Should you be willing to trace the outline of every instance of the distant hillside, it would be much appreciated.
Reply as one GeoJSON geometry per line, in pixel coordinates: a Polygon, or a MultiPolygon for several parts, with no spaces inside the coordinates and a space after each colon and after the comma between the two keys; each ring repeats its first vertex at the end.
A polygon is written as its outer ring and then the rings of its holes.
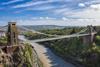
{"type": "Polygon", "coordinates": [[[53,29],[60,29],[65,28],[65,26],[61,26],[51,25],[29,25],[27,26],[23,26],[29,28],[29,29],[40,30],[53,29]]]}

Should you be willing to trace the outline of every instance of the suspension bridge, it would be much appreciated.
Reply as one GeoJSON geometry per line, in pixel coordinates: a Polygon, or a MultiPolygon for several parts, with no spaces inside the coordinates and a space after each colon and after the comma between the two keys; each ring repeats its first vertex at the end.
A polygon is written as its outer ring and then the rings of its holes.
{"type": "MultiPolygon", "coordinates": [[[[34,42],[45,42],[45,41],[52,41],[52,40],[64,39],[64,38],[72,38],[72,37],[86,37],[86,36],[91,36],[88,38],[90,41],[93,42],[94,37],[97,32],[95,31],[95,29],[93,28],[93,26],[89,26],[86,28],[81,30],[81,31],[74,34],[71,34],[71,35],[51,35],[51,34],[46,34],[47,33],[39,32],[39,31],[35,31],[35,30],[29,29],[23,26],[21,27],[21,26],[13,26],[15,23],[14,24],[12,23],[12,26],[13,28],[18,29],[14,32],[17,33],[17,36],[20,32],[23,32],[23,33],[27,31],[30,31],[34,33],[37,33],[38,34],[46,35],[46,36],[54,36],[51,38],[36,39],[36,40],[33,40],[34,42]],[[21,30],[18,32],[17,30],[21,30]],[[87,33],[86,31],[88,31],[87,33]],[[86,33],[85,32],[86,32],[86,33]]],[[[9,30],[9,29],[7,29],[8,28],[8,25],[1,27],[0,30],[5,30],[6,29],[6,30],[9,30]]],[[[13,33],[11,35],[13,35],[13,33]]],[[[11,30],[11,28],[10,29],[11,30]]],[[[16,38],[15,39],[16,39],[16,38]]],[[[20,38],[19,39],[20,39],[20,38]]]]}
{"type": "MultiPolygon", "coordinates": [[[[24,38],[18,37],[21,35],[19,35],[22,31],[23,33],[27,31],[31,31],[31,32],[44,35],[49,36],[54,36],[52,38],[48,38],[38,39],[30,41],[31,42],[31,44],[34,48],[35,46],[35,49],[37,52],[40,58],[41,58],[45,57],[43,58],[47,61],[46,63],[43,59],[42,61],[43,61],[45,65],[49,65],[44,67],[51,67],[49,62],[51,61],[47,59],[49,58],[45,58],[48,57],[44,55],[45,51],[46,50],[39,50],[42,49],[40,48],[45,49],[45,47],[42,47],[38,45],[38,46],[32,44],[34,43],[35,44],[39,42],[43,42],[56,40],[68,38],[78,37],[82,37],[84,42],[86,42],[90,44],[92,44],[94,42],[95,34],[97,33],[93,26],[89,26],[84,29],[83,28],[80,32],[69,35],[54,35],[48,34],[41,32],[30,29],[27,28],[22,26],[21,28],[21,26],[17,26],[15,22],[9,22],[8,25],[1,27],[0,30],[5,30],[7,35],[8,41],[7,45],[8,44],[6,47],[7,47],[7,53],[11,53],[11,47],[15,46],[19,44],[19,40],[24,41],[28,41],[30,40],[28,40],[24,38]],[[19,30],[21,31],[18,31],[19,30]]],[[[67,63],[55,56],[55,55],[50,52],[49,52],[51,57],[56,60],[58,61],[55,61],[59,63],[58,66],[63,67],[61,66],[65,67],[67,66],[70,67],[75,67],[73,65],[69,64],[65,64],[63,63],[67,63]]]]}

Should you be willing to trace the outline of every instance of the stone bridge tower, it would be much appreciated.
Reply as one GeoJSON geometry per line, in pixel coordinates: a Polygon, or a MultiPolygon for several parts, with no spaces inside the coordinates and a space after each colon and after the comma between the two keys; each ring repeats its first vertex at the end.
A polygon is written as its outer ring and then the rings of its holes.
{"type": "Polygon", "coordinates": [[[91,25],[92,26],[87,26],[88,29],[87,32],[89,35],[83,37],[83,43],[86,44],[93,44],[93,43],[95,40],[96,31],[94,27],[91,25]]]}
{"type": "Polygon", "coordinates": [[[7,34],[8,42],[8,46],[13,45],[18,45],[18,33],[16,25],[16,22],[8,22],[8,29],[7,34]]]}
{"type": "Polygon", "coordinates": [[[18,33],[16,25],[16,22],[8,22],[8,26],[7,37],[7,44],[8,44],[5,49],[6,49],[6,52],[10,54],[14,53],[13,52],[14,46],[12,45],[16,45],[17,47],[18,43],[18,33]]]}

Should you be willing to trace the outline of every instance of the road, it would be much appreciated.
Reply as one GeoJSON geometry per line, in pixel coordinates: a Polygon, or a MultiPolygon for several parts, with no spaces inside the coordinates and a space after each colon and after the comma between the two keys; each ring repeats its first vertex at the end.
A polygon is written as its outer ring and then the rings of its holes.
{"type": "MultiPolygon", "coordinates": [[[[33,42],[28,40],[31,44],[33,47],[34,45],[34,48],[36,51],[39,57],[42,62],[44,67],[74,67],[76,66],[72,64],[64,61],[64,60],[57,56],[48,48],[44,46],[34,42],[33,40],[33,42]]],[[[26,41],[27,41],[23,36],[19,38],[22,40],[22,39],[26,41]]]]}

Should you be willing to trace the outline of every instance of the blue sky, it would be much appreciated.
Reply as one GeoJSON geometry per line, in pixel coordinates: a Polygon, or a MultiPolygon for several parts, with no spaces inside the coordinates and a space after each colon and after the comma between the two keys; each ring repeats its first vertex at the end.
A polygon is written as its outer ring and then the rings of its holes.
{"type": "Polygon", "coordinates": [[[90,24],[95,25],[100,25],[100,0],[0,0],[0,25],[6,25],[7,23],[7,22],[11,21],[15,21],[20,25],[56,25],[71,26],[73,25],[74,26],[92,25],[90,24]]]}

